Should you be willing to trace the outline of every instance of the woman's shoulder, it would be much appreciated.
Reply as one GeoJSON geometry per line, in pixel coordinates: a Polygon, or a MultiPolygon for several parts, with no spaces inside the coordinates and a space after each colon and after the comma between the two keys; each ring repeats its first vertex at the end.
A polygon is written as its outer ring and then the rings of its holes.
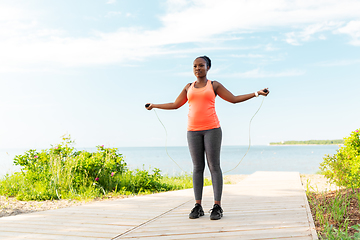
{"type": "Polygon", "coordinates": [[[222,87],[223,89],[223,86],[220,82],[216,81],[212,81],[212,85],[215,93],[215,95],[217,95],[217,91],[221,89],[222,87]]]}
{"type": "Polygon", "coordinates": [[[188,82],[184,88],[187,92],[188,90],[193,83],[191,81],[189,84],[188,82]]]}
{"type": "Polygon", "coordinates": [[[221,83],[215,80],[211,81],[211,82],[213,86],[213,87],[217,88],[220,84],[221,86],[221,83]]]}

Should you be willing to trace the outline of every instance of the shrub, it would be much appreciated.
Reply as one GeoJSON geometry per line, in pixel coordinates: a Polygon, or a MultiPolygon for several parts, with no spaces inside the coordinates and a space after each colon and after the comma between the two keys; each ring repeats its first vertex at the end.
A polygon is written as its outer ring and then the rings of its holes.
{"type": "Polygon", "coordinates": [[[15,156],[13,164],[21,166],[21,172],[17,172],[10,176],[6,175],[0,186],[0,194],[11,196],[15,196],[20,200],[45,200],[50,199],[73,198],[83,195],[85,192],[93,197],[98,195],[101,192],[109,191],[111,187],[109,184],[111,178],[115,173],[122,174],[127,170],[122,155],[118,153],[116,148],[104,148],[104,146],[98,146],[96,152],[92,153],[84,151],[78,151],[72,146],[74,142],[70,138],[70,136],[64,136],[62,143],[39,152],[35,150],[31,149],[23,154],[15,156]]]}
{"type": "MultiPolygon", "coordinates": [[[[33,149],[25,152],[24,154],[15,156],[14,161],[15,164],[21,166],[21,171],[10,175],[6,175],[4,179],[0,180],[0,195],[9,196],[13,196],[20,200],[80,199],[100,197],[112,193],[130,195],[128,194],[150,193],[180,189],[192,187],[189,180],[190,175],[179,176],[174,178],[166,177],[162,177],[160,169],[156,168],[152,170],[139,169],[131,170],[127,169],[123,156],[118,152],[117,148],[106,148],[103,146],[97,146],[97,152],[78,151],[72,146],[74,142],[70,138],[70,136],[64,136],[62,143],[39,152],[33,149]]],[[[212,183],[206,182],[207,186],[212,183]]]]}
{"type": "Polygon", "coordinates": [[[349,137],[344,137],[344,146],[337,150],[336,154],[332,155],[327,155],[324,157],[324,161],[320,164],[320,168],[323,173],[329,180],[333,182],[337,185],[347,187],[354,189],[360,187],[360,129],[359,129],[352,132],[349,137]]]}

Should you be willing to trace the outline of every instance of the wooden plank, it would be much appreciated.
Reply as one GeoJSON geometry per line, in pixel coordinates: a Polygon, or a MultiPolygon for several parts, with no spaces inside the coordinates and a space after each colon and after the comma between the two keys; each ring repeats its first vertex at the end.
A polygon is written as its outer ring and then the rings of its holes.
{"type": "Polygon", "coordinates": [[[307,205],[305,193],[300,181],[299,173],[293,172],[257,172],[235,185],[224,185],[222,206],[224,210],[224,217],[218,221],[210,221],[207,210],[212,208],[213,202],[212,187],[205,187],[203,205],[206,215],[198,219],[189,219],[188,214],[194,205],[192,189],[148,195],[131,198],[100,202],[81,206],[1,218],[0,223],[0,239],[72,239],[76,240],[91,239],[179,239],[196,239],[211,238],[234,239],[270,239],[274,238],[283,239],[291,238],[298,239],[317,239],[316,233],[311,224],[312,220],[309,216],[309,209],[307,205]]]}
{"type": "Polygon", "coordinates": [[[30,240],[28,239],[35,240],[43,239],[50,240],[65,240],[63,239],[70,240],[99,240],[110,239],[107,237],[99,237],[85,236],[81,237],[81,236],[61,235],[46,234],[30,233],[23,233],[9,234],[0,232],[0,239],[3,240],[18,240],[23,239],[30,240]]]}
{"type": "Polygon", "coordinates": [[[38,233],[42,233],[43,229],[47,229],[46,230],[47,233],[52,232],[73,232],[77,233],[78,232],[97,233],[101,233],[105,232],[107,233],[111,233],[111,236],[115,235],[119,232],[125,231],[130,229],[131,227],[120,226],[108,227],[93,227],[91,228],[87,226],[48,226],[45,228],[41,225],[33,225],[19,228],[19,224],[18,226],[12,225],[14,226],[5,225],[7,226],[0,226],[0,232],[32,232],[36,231],[38,233]]]}
{"type": "Polygon", "coordinates": [[[142,235],[157,235],[162,232],[164,232],[163,229],[166,229],[166,234],[168,235],[185,234],[183,233],[190,234],[195,234],[213,232],[224,232],[247,231],[269,230],[278,229],[285,229],[290,228],[294,229],[299,228],[307,228],[309,224],[305,223],[283,224],[280,223],[278,224],[268,223],[270,224],[242,225],[222,225],[221,227],[217,226],[211,228],[207,225],[202,224],[194,226],[194,225],[169,226],[161,228],[161,226],[152,226],[148,228],[141,228],[135,232],[137,233],[131,236],[142,235]]]}
{"type": "MultiPolygon", "coordinates": [[[[135,230],[121,236],[117,239],[126,238],[136,239],[140,238],[153,239],[195,239],[208,238],[212,236],[220,238],[237,239],[257,239],[278,238],[289,238],[314,239],[311,235],[313,234],[310,229],[308,215],[306,211],[306,205],[302,194],[303,190],[301,184],[298,173],[286,173],[283,175],[276,172],[274,180],[270,177],[275,175],[264,173],[265,177],[258,173],[251,177],[236,185],[224,187],[224,196],[223,200],[224,216],[220,221],[209,221],[208,216],[193,220],[186,219],[193,204],[184,205],[184,206],[135,230]],[[243,224],[244,221],[249,224],[243,224]]],[[[211,201],[204,201],[203,206],[212,206],[211,201]]],[[[208,197],[212,194],[205,194],[204,198],[208,197]]]]}
{"type": "Polygon", "coordinates": [[[221,238],[221,239],[225,237],[233,239],[275,239],[273,238],[279,239],[284,238],[286,239],[300,237],[310,239],[310,234],[307,227],[301,228],[277,229],[264,229],[266,230],[259,229],[252,231],[209,231],[205,233],[201,232],[189,233],[185,232],[180,234],[175,234],[159,233],[156,235],[128,235],[121,238],[128,239],[139,239],[144,238],[148,240],[157,239],[198,239],[217,238],[221,238]]]}
{"type": "Polygon", "coordinates": [[[62,236],[63,239],[67,239],[71,237],[92,238],[100,238],[111,239],[114,235],[115,234],[104,232],[99,233],[89,232],[52,232],[54,231],[43,229],[35,231],[37,232],[31,231],[25,231],[20,227],[18,227],[18,231],[14,232],[15,231],[1,231],[0,237],[3,239],[2,235],[19,236],[27,236],[31,237],[35,234],[51,236],[52,235],[58,236],[62,236]]]}

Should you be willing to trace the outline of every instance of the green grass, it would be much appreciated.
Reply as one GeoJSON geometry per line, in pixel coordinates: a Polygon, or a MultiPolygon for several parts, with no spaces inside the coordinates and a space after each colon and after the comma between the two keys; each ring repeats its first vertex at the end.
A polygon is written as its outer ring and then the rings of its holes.
{"type": "MultiPolygon", "coordinates": [[[[69,137],[63,137],[64,142],[50,148],[39,151],[33,150],[26,151],[24,154],[15,156],[14,163],[21,167],[21,171],[8,175],[0,179],[0,195],[8,197],[15,197],[19,200],[35,200],[39,201],[46,200],[69,199],[85,200],[88,199],[101,198],[105,196],[148,194],[159,192],[176,190],[188,188],[192,188],[192,178],[190,174],[186,174],[171,177],[162,175],[160,169],[128,169],[123,157],[116,148],[106,148],[103,146],[97,146],[97,152],[76,151],[72,146],[73,142],[69,137]]],[[[211,185],[211,181],[205,179],[205,185],[211,185]]]]}
{"type": "Polygon", "coordinates": [[[312,191],[307,187],[307,194],[317,231],[320,239],[360,239],[360,221],[358,220],[360,204],[360,191],[354,191],[351,189],[343,189],[338,191],[326,192],[321,193],[312,191]]]}
{"type": "MultiPolygon", "coordinates": [[[[46,181],[37,181],[30,184],[29,183],[25,175],[20,172],[5,176],[5,177],[0,180],[0,195],[10,197],[15,197],[19,200],[42,200],[65,199],[87,200],[109,196],[148,194],[165,191],[181,190],[182,189],[192,188],[192,177],[190,174],[186,174],[174,176],[163,176],[159,175],[154,178],[154,174],[149,173],[149,171],[136,169],[137,170],[130,170],[120,175],[115,176],[109,184],[113,188],[110,190],[105,189],[96,183],[88,185],[84,180],[84,184],[79,186],[75,189],[71,189],[68,191],[63,191],[59,189],[51,189],[46,181]]],[[[204,185],[207,186],[211,185],[211,181],[205,178],[204,185]]],[[[59,179],[63,178],[60,174],[59,179]]]]}

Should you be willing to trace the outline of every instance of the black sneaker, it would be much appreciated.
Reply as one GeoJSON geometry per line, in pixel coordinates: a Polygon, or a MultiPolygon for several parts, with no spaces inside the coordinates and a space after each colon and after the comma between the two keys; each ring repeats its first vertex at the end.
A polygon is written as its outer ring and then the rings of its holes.
{"type": "Polygon", "coordinates": [[[200,204],[196,203],[194,208],[192,209],[190,215],[189,213],[189,218],[191,219],[195,219],[201,217],[199,216],[204,216],[204,212],[202,206],[200,204]]]}
{"type": "Polygon", "coordinates": [[[223,211],[221,207],[217,204],[214,204],[213,208],[209,211],[211,211],[210,219],[213,220],[217,220],[221,219],[221,218],[223,215],[223,211]]]}

